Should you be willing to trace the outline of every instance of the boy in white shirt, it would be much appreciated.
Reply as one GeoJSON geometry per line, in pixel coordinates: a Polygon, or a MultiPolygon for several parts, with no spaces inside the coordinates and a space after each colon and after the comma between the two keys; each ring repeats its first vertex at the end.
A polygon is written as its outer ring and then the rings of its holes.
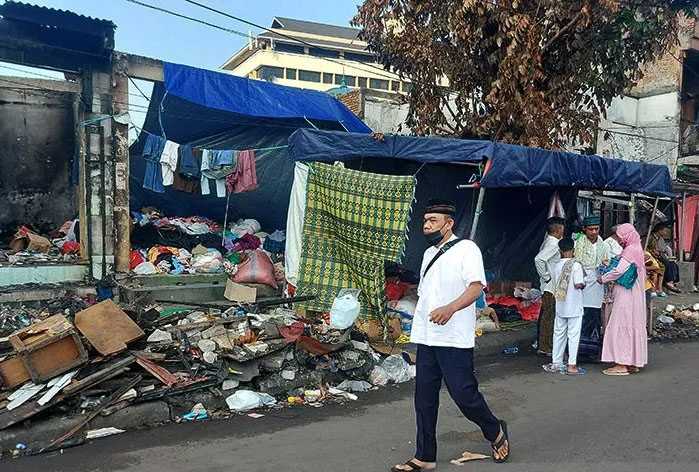
{"type": "Polygon", "coordinates": [[[585,373],[584,369],[577,367],[577,356],[584,311],[583,303],[584,273],[582,265],[574,259],[574,243],[573,239],[565,238],[558,243],[562,259],[554,265],[552,272],[554,295],[556,299],[556,313],[555,318],[552,363],[543,366],[544,370],[551,373],[560,372],[570,375],[581,375],[585,373]],[[566,343],[568,347],[568,364],[567,369],[563,366],[566,343]]]}

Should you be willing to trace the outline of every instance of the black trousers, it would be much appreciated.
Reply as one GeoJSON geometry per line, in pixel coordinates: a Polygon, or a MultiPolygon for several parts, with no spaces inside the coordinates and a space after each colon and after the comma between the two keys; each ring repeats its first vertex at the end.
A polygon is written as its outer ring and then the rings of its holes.
{"type": "Polygon", "coordinates": [[[416,459],[426,462],[435,462],[437,453],[436,430],[439,405],[439,394],[443,378],[450,395],[465,417],[479,426],[485,438],[491,442],[496,440],[500,432],[500,422],[492,413],[479,390],[473,367],[473,349],[466,349],[417,345],[415,405],[417,425],[416,459]]]}

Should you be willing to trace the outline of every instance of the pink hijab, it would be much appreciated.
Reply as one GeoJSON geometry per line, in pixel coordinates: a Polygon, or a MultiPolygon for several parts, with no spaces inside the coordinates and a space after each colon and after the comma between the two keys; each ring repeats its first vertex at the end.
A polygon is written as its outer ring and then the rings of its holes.
{"type": "Polygon", "coordinates": [[[633,225],[627,223],[617,226],[616,233],[620,239],[620,243],[623,248],[621,255],[627,262],[635,264],[640,278],[644,281],[646,276],[644,251],[639,233],[636,230],[633,225]]]}

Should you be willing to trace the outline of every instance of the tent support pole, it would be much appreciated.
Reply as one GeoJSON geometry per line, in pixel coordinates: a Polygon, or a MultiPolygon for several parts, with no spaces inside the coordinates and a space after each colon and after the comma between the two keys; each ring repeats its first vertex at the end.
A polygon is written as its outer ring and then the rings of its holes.
{"type": "Polygon", "coordinates": [[[684,243],[684,220],[686,208],[686,191],[682,193],[682,203],[679,216],[679,229],[678,227],[679,235],[679,243],[678,254],[680,262],[685,262],[684,243]]]}
{"type": "Polygon", "coordinates": [[[644,246],[644,250],[648,250],[647,249],[649,243],[649,239],[652,232],[655,218],[655,215],[658,207],[659,201],[659,197],[656,197],[655,199],[653,211],[652,213],[649,221],[649,225],[646,237],[644,246]]]}
{"type": "Polygon", "coordinates": [[[477,205],[474,214],[469,239],[474,240],[478,225],[480,215],[482,211],[482,207],[485,194],[485,188],[480,187],[478,195],[477,205]]]}
{"type": "Polygon", "coordinates": [[[635,225],[635,208],[636,210],[635,203],[635,194],[631,193],[630,197],[629,214],[629,221],[631,225],[635,225]]]}

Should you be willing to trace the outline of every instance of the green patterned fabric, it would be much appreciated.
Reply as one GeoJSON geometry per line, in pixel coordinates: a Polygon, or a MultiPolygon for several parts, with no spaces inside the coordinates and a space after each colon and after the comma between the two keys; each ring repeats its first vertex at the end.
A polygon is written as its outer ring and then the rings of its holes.
{"type": "Polygon", "coordinates": [[[365,319],[382,319],[385,296],[384,261],[399,261],[403,253],[407,227],[415,192],[415,179],[411,176],[392,176],[369,173],[314,162],[310,167],[308,180],[298,285],[298,295],[317,295],[316,300],[304,304],[306,309],[324,312],[329,310],[338,292],[344,288],[361,288],[361,317],[365,319]]]}

